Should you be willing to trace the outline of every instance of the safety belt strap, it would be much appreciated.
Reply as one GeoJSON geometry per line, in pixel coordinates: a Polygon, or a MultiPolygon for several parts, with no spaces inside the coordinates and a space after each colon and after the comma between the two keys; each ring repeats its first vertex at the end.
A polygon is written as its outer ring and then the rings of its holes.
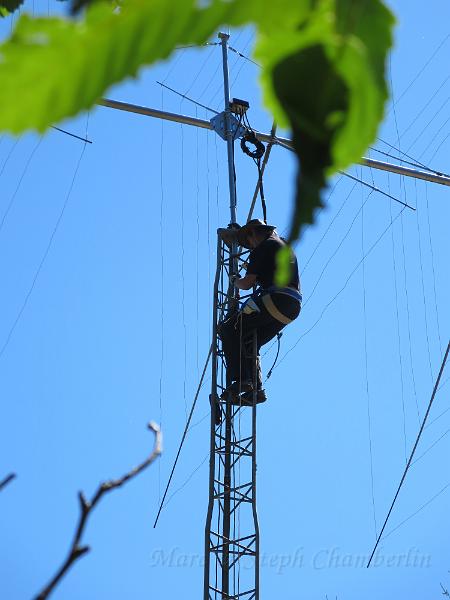
{"type": "Polygon", "coordinates": [[[271,287],[264,289],[265,293],[268,293],[273,294],[271,293],[283,294],[288,295],[299,301],[301,304],[302,300],[302,296],[298,290],[292,288],[286,287],[281,287],[271,286],[271,287]]]}
{"type": "Polygon", "coordinates": [[[284,315],[278,310],[273,301],[270,295],[271,294],[267,294],[262,296],[262,301],[266,309],[270,315],[280,322],[284,324],[288,324],[292,322],[292,320],[284,315]]]}

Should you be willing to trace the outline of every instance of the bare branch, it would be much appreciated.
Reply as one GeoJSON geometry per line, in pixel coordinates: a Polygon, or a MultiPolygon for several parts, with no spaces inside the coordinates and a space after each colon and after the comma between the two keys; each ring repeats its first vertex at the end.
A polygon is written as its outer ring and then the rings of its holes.
{"type": "Polygon", "coordinates": [[[0,491],[5,487],[12,481],[16,478],[16,474],[15,473],[11,473],[5,477],[1,482],[0,480],[0,491]]]}
{"type": "Polygon", "coordinates": [[[155,435],[155,442],[152,452],[149,457],[138,466],[132,469],[119,479],[107,481],[100,484],[91,501],[88,501],[84,496],[83,492],[79,492],[78,497],[80,505],[80,515],[74,538],[68,556],[56,574],[50,582],[35,598],[35,600],[45,600],[51,593],[62,578],[76,561],[90,551],[90,547],[79,545],[86,526],[88,518],[91,512],[100,500],[104,494],[122,486],[140,473],[153,463],[162,451],[162,435],[158,426],[154,422],[149,422],[148,427],[155,435]]]}

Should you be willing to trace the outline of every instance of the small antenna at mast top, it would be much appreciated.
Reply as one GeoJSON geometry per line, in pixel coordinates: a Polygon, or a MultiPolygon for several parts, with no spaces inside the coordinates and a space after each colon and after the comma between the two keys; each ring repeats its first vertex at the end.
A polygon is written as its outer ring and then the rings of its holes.
{"type": "Polygon", "coordinates": [[[228,40],[230,37],[230,35],[226,33],[222,32],[219,32],[217,37],[223,40],[228,40]]]}
{"type": "Polygon", "coordinates": [[[230,109],[234,114],[243,115],[246,113],[249,108],[249,105],[248,101],[243,100],[235,98],[234,98],[229,102],[230,109]]]}

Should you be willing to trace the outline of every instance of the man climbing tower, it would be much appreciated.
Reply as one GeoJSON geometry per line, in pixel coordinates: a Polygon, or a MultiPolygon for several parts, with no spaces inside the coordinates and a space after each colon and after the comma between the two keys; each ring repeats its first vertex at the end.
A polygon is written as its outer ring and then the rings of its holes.
{"type": "Polygon", "coordinates": [[[294,253],[291,250],[290,271],[290,278],[287,286],[282,288],[276,287],[274,282],[276,270],[276,254],[287,244],[276,232],[274,226],[268,225],[258,219],[253,219],[242,227],[236,225],[227,229],[220,229],[219,234],[229,246],[234,241],[240,246],[251,250],[248,259],[246,275],[241,278],[235,277],[233,283],[240,290],[256,289],[238,311],[230,313],[218,327],[229,375],[232,381],[223,394],[231,393],[233,403],[249,405],[253,403],[253,334],[256,333],[257,357],[256,371],[257,375],[257,402],[264,402],[267,398],[262,386],[259,352],[261,347],[272,339],[289,323],[296,319],[300,312],[302,301],[297,261],[294,253]]]}

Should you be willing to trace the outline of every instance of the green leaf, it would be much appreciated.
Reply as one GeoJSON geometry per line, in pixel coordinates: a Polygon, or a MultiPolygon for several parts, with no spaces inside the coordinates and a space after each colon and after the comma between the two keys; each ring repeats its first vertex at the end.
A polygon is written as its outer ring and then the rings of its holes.
{"type": "Polygon", "coordinates": [[[8,16],[19,8],[24,2],[24,0],[0,0],[0,17],[4,17],[8,16]]]}
{"type": "Polygon", "coordinates": [[[279,287],[283,287],[289,284],[292,272],[291,269],[292,264],[291,260],[293,255],[289,246],[284,246],[278,250],[276,257],[275,285],[279,287]]]}
{"type": "Polygon", "coordinates": [[[325,186],[326,178],[358,161],[375,136],[383,114],[384,104],[388,94],[385,79],[385,62],[392,40],[393,17],[380,0],[319,0],[310,3],[310,11],[298,15],[298,22],[278,33],[261,35],[255,54],[263,66],[262,81],[266,102],[281,124],[288,125],[292,128],[294,147],[300,162],[295,207],[288,241],[296,240],[304,224],[313,222],[314,211],[321,206],[320,192],[325,186]]]}
{"type": "Polygon", "coordinates": [[[320,192],[325,185],[325,173],[332,163],[332,145],[330,141],[342,122],[346,111],[349,107],[349,98],[348,89],[340,76],[336,74],[322,46],[315,45],[288,57],[275,67],[273,74],[274,87],[291,123],[293,138],[293,145],[300,162],[300,166],[297,177],[297,198],[289,236],[289,242],[296,238],[302,225],[313,222],[313,210],[321,205],[320,192]],[[295,73],[299,81],[308,82],[305,86],[293,85],[290,73],[295,73]]]}
{"type": "Polygon", "coordinates": [[[138,74],[140,68],[168,57],[177,44],[202,44],[224,23],[239,26],[250,22],[256,25],[258,35],[256,57],[262,64],[262,82],[266,104],[273,112],[278,123],[292,129],[294,148],[299,159],[296,200],[289,237],[290,243],[296,238],[304,225],[313,221],[315,209],[321,205],[320,195],[329,176],[357,161],[374,138],[387,96],[385,77],[385,60],[392,41],[393,17],[380,0],[214,0],[199,6],[198,0],[124,0],[114,10],[109,1],[98,0],[88,3],[84,16],[75,20],[59,18],[33,18],[22,14],[10,39],[0,45],[0,129],[16,133],[31,129],[42,131],[61,120],[93,106],[111,85],[138,74]]]}
{"type": "Polygon", "coordinates": [[[167,57],[178,43],[203,43],[232,12],[238,2],[224,2],[216,0],[204,8],[198,8],[196,0],[129,0],[120,11],[113,11],[109,3],[99,1],[90,5],[86,12],[85,19],[72,21],[60,18],[32,18],[27,15],[22,15],[10,39],[0,46],[0,129],[16,133],[30,129],[43,131],[51,125],[91,107],[111,85],[131,76],[137,76],[140,67],[167,57]]]}

